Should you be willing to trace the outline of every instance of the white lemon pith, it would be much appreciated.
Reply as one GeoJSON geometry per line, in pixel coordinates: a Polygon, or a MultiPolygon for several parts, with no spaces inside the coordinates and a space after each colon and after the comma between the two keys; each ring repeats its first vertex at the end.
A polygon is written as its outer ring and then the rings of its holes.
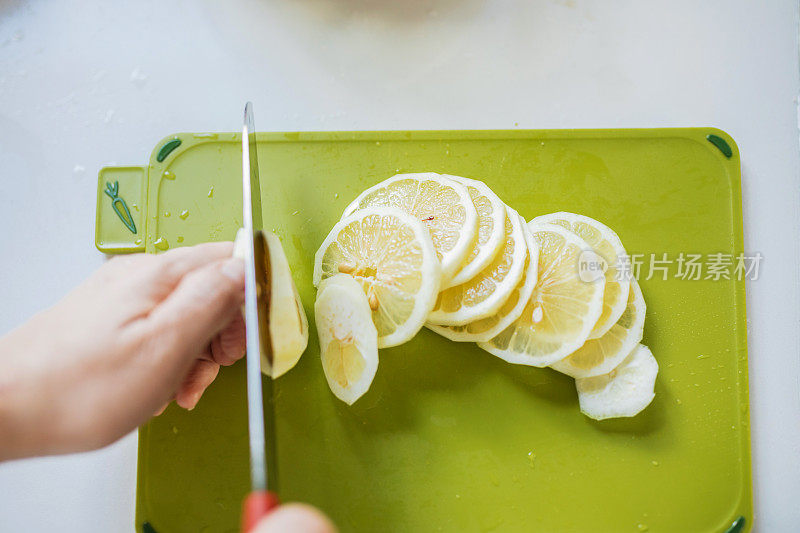
{"type": "Polygon", "coordinates": [[[442,285],[447,284],[461,267],[474,243],[477,233],[477,212],[466,188],[458,182],[434,173],[422,173],[420,174],[398,174],[364,191],[344,210],[344,217],[349,216],[358,210],[371,206],[385,206],[397,208],[409,214],[424,224],[428,231],[441,266],[442,285]]]}
{"type": "Polygon", "coordinates": [[[564,358],[583,345],[602,311],[602,298],[605,281],[602,277],[591,282],[583,282],[578,275],[578,259],[583,251],[589,249],[588,245],[576,235],[561,226],[529,224],[528,228],[539,246],[538,281],[529,302],[518,319],[490,341],[478,344],[485,350],[511,363],[541,367],[548,366],[564,358]]]}
{"type": "MultiPolygon", "coordinates": [[[[261,368],[264,373],[274,378],[281,376],[295,366],[308,344],[308,324],[306,315],[279,238],[271,232],[263,232],[269,264],[270,299],[268,313],[268,323],[272,352],[272,363],[266,360],[266,356],[262,354],[261,368]]],[[[248,242],[243,229],[239,229],[234,245],[234,257],[244,258],[248,242]]]]}
{"type": "Polygon", "coordinates": [[[367,297],[359,283],[349,275],[341,274],[325,279],[321,284],[315,304],[315,320],[319,338],[321,362],[329,387],[336,397],[350,405],[367,392],[376,373],[378,362],[378,333],[372,321],[372,314],[367,297]]]}
{"type": "Polygon", "coordinates": [[[429,329],[451,340],[458,342],[486,342],[501,332],[519,317],[527,304],[537,282],[538,256],[538,246],[526,226],[522,226],[528,250],[528,255],[522,278],[509,297],[496,314],[461,326],[443,326],[431,324],[425,324],[429,329]]]}
{"type": "Polygon", "coordinates": [[[439,288],[441,275],[440,268],[428,231],[422,223],[414,217],[398,209],[380,206],[360,209],[339,221],[327,236],[315,256],[314,284],[318,285],[323,279],[342,273],[350,275],[360,283],[367,297],[378,334],[379,347],[395,346],[411,339],[421,328],[434,304],[439,288]]]}
{"type": "Polygon", "coordinates": [[[604,261],[607,268],[605,272],[606,285],[604,290],[603,307],[601,315],[589,336],[590,339],[602,337],[619,319],[626,307],[630,285],[629,276],[619,273],[620,260],[626,255],[626,251],[616,233],[609,227],[587,216],[566,212],[558,212],[534,218],[531,222],[539,224],[545,223],[556,224],[564,227],[581,237],[604,261]]]}
{"type": "Polygon", "coordinates": [[[611,371],[619,365],[642,339],[646,308],[643,296],[637,282],[632,280],[626,306],[619,320],[600,338],[587,340],[583,346],[564,359],[552,365],[553,369],[576,378],[582,378],[602,375],[611,371]]]}
{"type": "Polygon", "coordinates": [[[462,177],[449,175],[443,175],[466,187],[477,213],[477,235],[463,265],[455,275],[442,289],[465,283],[478,274],[489,265],[503,247],[505,230],[504,226],[505,216],[505,205],[500,199],[487,185],[480,181],[462,177]]]}
{"type": "Polygon", "coordinates": [[[439,325],[463,325],[494,315],[508,298],[521,279],[523,274],[528,253],[523,228],[524,221],[513,209],[506,207],[505,240],[503,248],[493,261],[476,276],[463,284],[443,290],[439,295],[435,305],[428,318],[428,323],[439,325]]]}
{"type": "Polygon", "coordinates": [[[658,365],[650,350],[646,346],[639,344],[634,349],[619,366],[607,374],[595,377],[576,379],[576,385],[581,411],[588,417],[598,420],[619,417],[633,417],[643,410],[653,401],[655,380],[658,372],[658,365]]]}

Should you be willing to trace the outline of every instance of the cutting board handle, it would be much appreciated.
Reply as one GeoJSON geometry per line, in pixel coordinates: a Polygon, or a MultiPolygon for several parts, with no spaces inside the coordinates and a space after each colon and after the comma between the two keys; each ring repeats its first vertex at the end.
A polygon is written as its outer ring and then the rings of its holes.
{"type": "Polygon", "coordinates": [[[139,166],[125,166],[123,167],[104,167],[99,171],[98,178],[95,235],[95,245],[102,253],[111,254],[145,252],[145,227],[147,203],[147,167],[139,166]]]}

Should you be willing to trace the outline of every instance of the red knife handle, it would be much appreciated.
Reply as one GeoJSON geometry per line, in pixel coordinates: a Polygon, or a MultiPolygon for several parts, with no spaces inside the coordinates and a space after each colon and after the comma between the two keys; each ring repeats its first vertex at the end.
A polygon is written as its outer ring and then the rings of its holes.
{"type": "Polygon", "coordinates": [[[242,531],[245,533],[251,532],[260,521],[278,507],[279,503],[279,499],[275,493],[268,491],[254,491],[247,496],[243,504],[242,523],[242,531]]]}

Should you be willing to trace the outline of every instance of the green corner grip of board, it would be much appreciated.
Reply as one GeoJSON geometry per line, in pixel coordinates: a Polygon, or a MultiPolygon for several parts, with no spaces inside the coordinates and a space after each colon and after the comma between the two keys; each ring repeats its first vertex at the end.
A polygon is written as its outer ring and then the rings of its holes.
{"type": "Polygon", "coordinates": [[[743,532],[746,521],[744,516],[738,517],[724,533],[738,533],[743,532]]]}
{"type": "Polygon", "coordinates": [[[713,134],[707,134],[706,139],[719,149],[727,158],[731,158],[733,153],[731,148],[725,139],[717,135],[713,134]]]}
{"type": "Polygon", "coordinates": [[[142,533],[157,533],[157,532],[153,526],[148,522],[144,522],[141,527],[141,529],[142,533]]]}
{"type": "Polygon", "coordinates": [[[181,145],[182,141],[178,138],[174,138],[164,143],[159,150],[156,158],[158,162],[162,162],[177,148],[181,145]]]}
{"type": "Polygon", "coordinates": [[[104,253],[125,253],[142,252],[146,249],[142,235],[145,225],[147,172],[145,167],[137,166],[128,167],[105,167],[98,173],[98,189],[96,209],[95,246],[104,253]]]}

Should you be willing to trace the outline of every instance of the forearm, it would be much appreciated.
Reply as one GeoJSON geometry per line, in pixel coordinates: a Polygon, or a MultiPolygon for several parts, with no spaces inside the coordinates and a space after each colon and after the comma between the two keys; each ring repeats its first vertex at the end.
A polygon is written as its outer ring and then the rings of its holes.
{"type": "Polygon", "coordinates": [[[40,392],[41,383],[37,382],[35,367],[26,356],[34,356],[42,342],[29,335],[27,324],[0,339],[0,461],[45,453],[45,443],[49,440],[46,434],[47,426],[42,419],[40,392]]]}
{"type": "Polygon", "coordinates": [[[101,446],[112,439],[102,431],[103,426],[96,423],[96,413],[82,405],[80,393],[91,394],[92,382],[86,368],[68,364],[77,348],[54,340],[49,318],[50,310],[33,317],[30,321],[0,339],[0,460],[78,451],[101,446]],[[68,386],[80,383],[81,387],[68,386]]]}

